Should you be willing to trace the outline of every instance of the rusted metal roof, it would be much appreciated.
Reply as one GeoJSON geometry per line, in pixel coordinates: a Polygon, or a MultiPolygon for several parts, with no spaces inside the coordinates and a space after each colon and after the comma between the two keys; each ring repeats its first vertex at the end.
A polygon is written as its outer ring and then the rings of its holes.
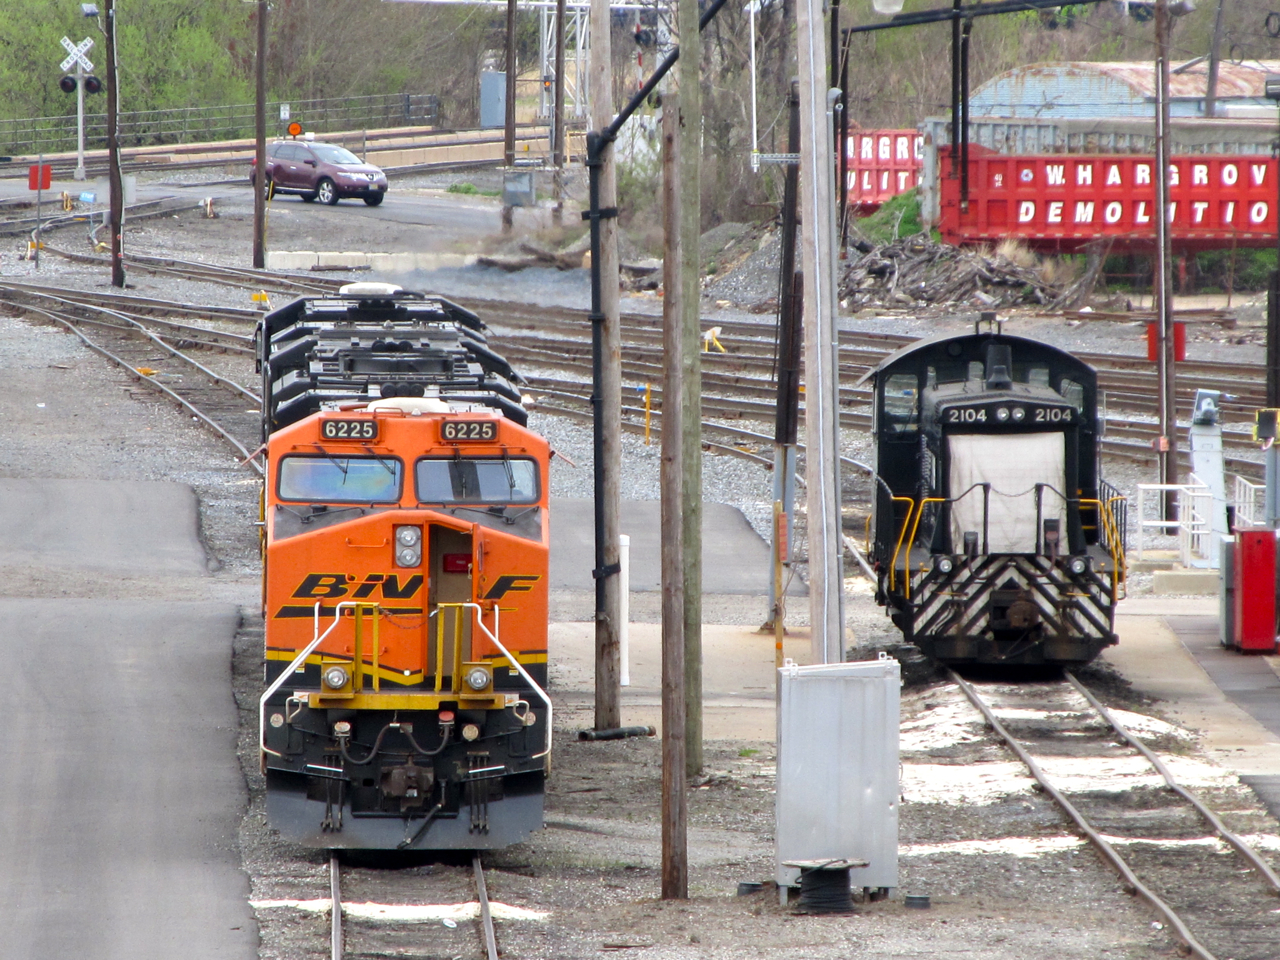
{"type": "MultiPolygon", "coordinates": [[[[1040,64],[1027,70],[1043,69],[1060,74],[1100,74],[1109,76],[1130,86],[1136,94],[1148,98],[1155,97],[1155,71],[1153,62],[1076,62],[1040,64]]],[[[1225,61],[1219,62],[1217,92],[1218,98],[1265,98],[1264,81],[1268,73],[1280,74],[1280,61],[1268,61],[1247,61],[1240,64],[1225,61]]],[[[1173,97],[1204,97],[1207,91],[1208,67],[1206,60],[1179,71],[1179,64],[1173,62],[1170,74],[1170,92],[1173,97]]]]}

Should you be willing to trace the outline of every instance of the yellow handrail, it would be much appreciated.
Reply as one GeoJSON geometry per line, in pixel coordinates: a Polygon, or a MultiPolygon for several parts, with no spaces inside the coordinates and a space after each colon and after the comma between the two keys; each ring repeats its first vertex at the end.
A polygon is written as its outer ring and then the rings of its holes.
{"type": "Polygon", "coordinates": [[[1120,542],[1118,527],[1111,506],[1112,502],[1127,499],[1121,496],[1114,496],[1105,501],[1094,499],[1084,498],[1079,501],[1081,505],[1090,504],[1097,509],[1105,537],[1104,545],[1107,549],[1112,559],[1116,585],[1124,585],[1126,581],[1126,567],[1123,546],[1120,542]]]}
{"type": "Polygon", "coordinates": [[[908,510],[903,522],[891,561],[889,569],[889,590],[893,589],[895,584],[896,568],[896,560],[901,548],[915,505],[914,498],[903,496],[890,496],[893,503],[906,502],[908,506],[908,510]]]}
{"type": "MultiPolygon", "coordinates": [[[[926,497],[921,500],[916,511],[916,518],[907,544],[913,544],[925,507],[930,503],[946,503],[948,498],[934,498],[926,497]]],[[[910,582],[909,559],[904,566],[906,573],[904,588],[906,599],[910,600],[910,582]]]]}

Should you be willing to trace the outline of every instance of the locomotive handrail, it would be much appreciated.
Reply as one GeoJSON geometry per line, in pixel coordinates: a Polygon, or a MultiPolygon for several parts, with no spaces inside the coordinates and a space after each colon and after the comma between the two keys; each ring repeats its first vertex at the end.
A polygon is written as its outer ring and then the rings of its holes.
{"type": "MultiPolygon", "coordinates": [[[[915,521],[908,541],[908,557],[904,572],[904,590],[906,599],[910,600],[911,579],[910,574],[910,544],[914,543],[916,533],[925,508],[930,503],[947,503],[949,498],[925,497],[920,500],[915,515],[915,521]]],[[[895,567],[897,555],[895,551],[895,567]]]]}
{"type": "Polygon", "coordinates": [[[1116,587],[1124,585],[1126,578],[1126,569],[1123,544],[1119,543],[1118,527],[1115,521],[1111,506],[1114,501],[1127,499],[1122,496],[1115,496],[1106,500],[1086,498],[1079,499],[1078,503],[1082,506],[1087,504],[1097,507],[1106,537],[1105,545],[1111,555],[1115,576],[1113,587],[1113,595],[1116,587]]]}
{"type": "Polygon", "coordinates": [[[495,631],[490,631],[482,620],[483,609],[478,603],[470,602],[461,603],[438,603],[436,607],[459,608],[467,608],[476,612],[475,622],[478,627],[499,650],[507,660],[543,702],[547,709],[546,748],[539,753],[532,755],[531,759],[537,759],[549,755],[551,751],[553,731],[552,727],[553,711],[551,700],[542,688],[531,676],[517,658],[509,652],[496,635],[499,630],[499,611],[496,603],[493,610],[495,631]]]}
{"type": "Polygon", "coordinates": [[[267,701],[283,686],[286,681],[310,655],[333,631],[340,621],[342,608],[378,606],[360,601],[341,601],[334,607],[334,622],[321,634],[319,630],[321,602],[317,601],[314,608],[314,638],[293,660],[260,697],[259,706],[260,740],[260,755],[262,768],[265,773],[266,753],[281,758],[282,754],[267,747],[265,741],[265,710],[267,701]]]}
{"type": "Polygon", "coordinates": [[[908,505],[908,509],[902,525],[891,561],[889,573],[889,589],[893,589],[895,585],[896,567],[896,560],[902,546],[915,506],[915,501],[912,497],[893,495],[890,490],[891,500],[896,503],[905,501],[908,505]]]}

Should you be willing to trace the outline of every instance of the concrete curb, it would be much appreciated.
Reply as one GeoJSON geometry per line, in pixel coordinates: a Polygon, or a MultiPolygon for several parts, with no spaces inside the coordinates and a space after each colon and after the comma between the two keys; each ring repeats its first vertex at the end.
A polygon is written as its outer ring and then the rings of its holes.
{"type": "Polygon", "coordinates": [[[402,273],[473,265],[478,258],[474,254],[425,253],[329,252],[305,251],[268,251],[266,267],[271,270],[309,270],[326,267],[366,268],[383,273],[402,273]]]}

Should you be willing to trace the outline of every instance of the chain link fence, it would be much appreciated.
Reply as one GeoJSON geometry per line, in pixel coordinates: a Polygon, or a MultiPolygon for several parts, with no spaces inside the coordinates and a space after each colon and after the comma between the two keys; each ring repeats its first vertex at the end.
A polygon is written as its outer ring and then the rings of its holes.
{"type": "MultiPolygon", "coordinates": [[[[289,122],[298,121],[307,132],[324,133],[340,130],[411,126],[434,126],[439,124],[439,100],[435,94],[393,94],[389,95],[270,102],[266,104],[268,136],[283,135],[289,122]],[[290,121],[280,121],[280,107],[287,104],[290,109],[290,121]]],[[[118,120],[119,141],[122,148],[253,138],[255,127],[255,104],[237,104],[223,106],[193,107],[119,113],[118,120]]],[[[11,156],[73,152],[77,146],[76,116],[0,120],[0,153],[11,156]]],[[[85,114],[85,149],[106,149],[106,113],[85,114]]]]}

